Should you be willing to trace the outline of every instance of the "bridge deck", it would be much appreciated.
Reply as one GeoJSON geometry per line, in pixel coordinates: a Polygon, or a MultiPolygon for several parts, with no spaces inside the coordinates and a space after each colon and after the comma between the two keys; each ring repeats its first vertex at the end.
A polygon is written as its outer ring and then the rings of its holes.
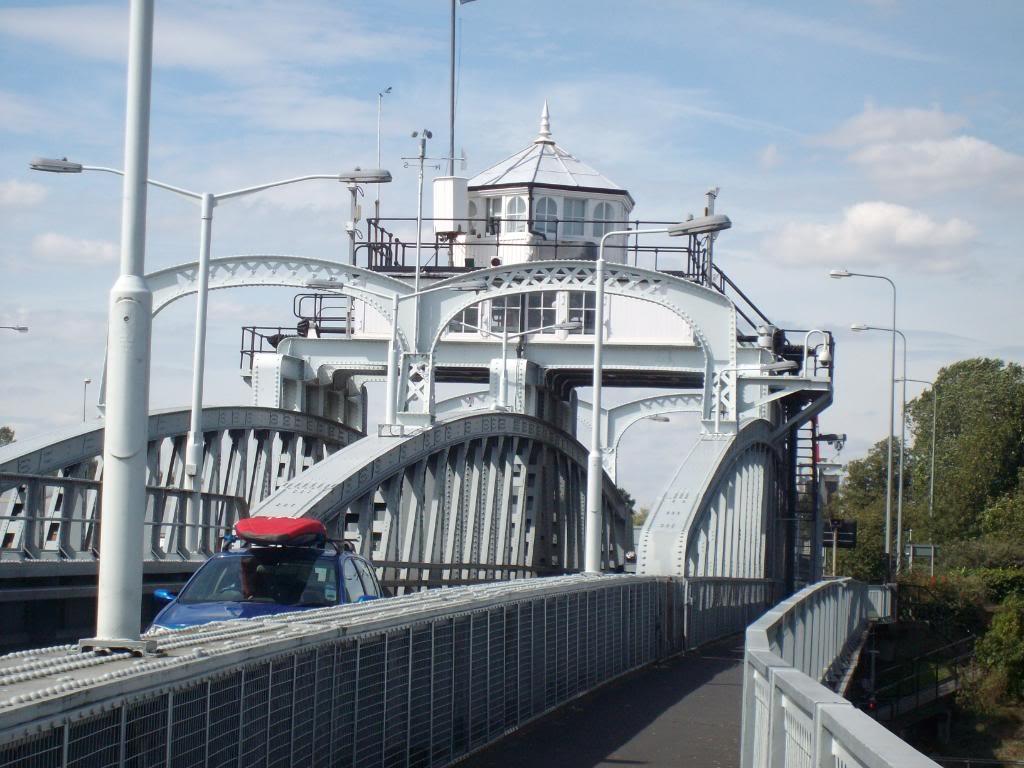
{"type": "Polygon", "coordinates": [[[648,667],[616,681],[556,711],[460,763],[460,768],[496,768],[513,765],[556,765],[562,768],[616,768],[620,766],[730,768],[739,765],[740,729],[742,686],[742,637],[736,637],[698,652],[648,667]]]}

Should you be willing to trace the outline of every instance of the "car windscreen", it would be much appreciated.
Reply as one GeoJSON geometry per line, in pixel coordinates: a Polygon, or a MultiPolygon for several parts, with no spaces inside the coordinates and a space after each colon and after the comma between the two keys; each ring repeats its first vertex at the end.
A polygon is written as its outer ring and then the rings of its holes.
{"type": "Polygon", "coordinates": [[[318,553],[284,548],[253,549],[243,555],[214,558],[205,564],[178,597],[180,603],[190,604],[214,602],[243,602],[266,603],[294,606],[334,605],[339,602],[337,573],[334,559],[327,557],[319,557],[318,553]]]}

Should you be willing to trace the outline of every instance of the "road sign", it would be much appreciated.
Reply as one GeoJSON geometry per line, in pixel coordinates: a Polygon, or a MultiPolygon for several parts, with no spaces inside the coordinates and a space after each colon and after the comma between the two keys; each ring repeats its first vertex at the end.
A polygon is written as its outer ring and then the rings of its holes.
{"type": "Polygon", "coordinates": [[[835,545],[836,548],[851,549],[856,547],[857,531],[857,521],[848,519],[831,519],[824,522],[823,543],[827,546],[835,545]]]}

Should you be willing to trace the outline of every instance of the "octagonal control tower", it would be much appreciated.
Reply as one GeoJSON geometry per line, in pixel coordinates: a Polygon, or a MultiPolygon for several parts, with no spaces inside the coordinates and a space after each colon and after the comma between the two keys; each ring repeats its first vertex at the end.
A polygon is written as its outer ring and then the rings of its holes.
{"type": "MultiPolygon", "coordinates": [[[[600,238],[609,231],[625,228],[635,203],[630,193],[558,145],[551,134],[548,106],[545,101],[538,134],[531,144],[471,178],[443,177],[434,180],[434,209],[435,233],[453,239],[452,267],[482,267],[556,259],[595,259],[600,238]]],[[[616,262],[625,262],[625,238],[615,238],[606,242],[606,260],[616,262]]]]}

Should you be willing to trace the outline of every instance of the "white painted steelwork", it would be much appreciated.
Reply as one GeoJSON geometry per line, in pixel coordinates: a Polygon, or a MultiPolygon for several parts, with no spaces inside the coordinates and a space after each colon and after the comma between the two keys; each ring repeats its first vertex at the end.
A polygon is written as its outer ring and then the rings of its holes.
{"type": "Polygon", "coordinates": [[[684,634],[684,626],[700,625],[703,639],[736,632],[747,616],[763,610],[772,593],[770,584],[675,583],[662,578],[576,576],[428,591],[400,598],[149,634],[160,655],[137,660],[123,655],[67,654],[68,646],[0,656],[0,765],[78,767],[172,763],[181,768],[258,763],[319,766],[348,761],[355,765],[445,766],[551,710],[629,671],[695,645],[684,634]],[[711,605],[728,587],[732,604],[727,613],[711,605]],[[683,595],[708,595],[683,604],[683,595]]]}
{"type": "MultiPolygon", "coordinates": [[[[203,560],[216,548],[219,535],[250,507],[292,478],[340,448],[362,437],[361,432],[324,418],[274,409],[239,406],[204,409],[201,425],[205,438],[198,476],[204,500],[197,520],[186,519],[186,490],[190,487],[184,468],[191,413],[187,410],[162,411],[149,416],[146,458],[147,497],[139,507],[139,524],[147,528],[143,551],[147,560],[203,560]],[[184,534],[189,529],[198,533],[191,542],[184,534]]],[[[0,562],[94,560],[99,549],[100,501],[98,491],[103,475],[103,424],[74,427],[56,435],[11,444],[0,449],[0,562]]]]}
{"type": "MultiPolygon", "coordinates": [[[[442,577],[445,583],[475,575],[497,578],[520,577],[523,566],[536,573],[578,570],[583,564],[583,503],[586,450],[573,436],[536,417],[493,412],[453,417],[409,437],[369,436],[340,451],[280,488],[252,511],[254,515],[313,517],[323,520],[334,534],[356,536],[360,552],[376,561],[449,564],[442,577]]],[[[623,567],[625,552],[633,548],[631,516],[614,484],[604,477],[605,522],[601,537],[603,565],[611,571],[623,567]]],[[[402,567],[394,576],[413,586],[417,579],[428,580],[427,569],[402,567]]]]}
{"type": "Polygon", "coordinates": [[[853,645],[859,640],[871,613],[868,586],[848,578],[816,583],[777,605],[747,629],[745,650],[741,768],[789,768],[796,766],[835,768],[938,768],[936,763],[920,753],[821,683],[839,679],[853,645]]]}

